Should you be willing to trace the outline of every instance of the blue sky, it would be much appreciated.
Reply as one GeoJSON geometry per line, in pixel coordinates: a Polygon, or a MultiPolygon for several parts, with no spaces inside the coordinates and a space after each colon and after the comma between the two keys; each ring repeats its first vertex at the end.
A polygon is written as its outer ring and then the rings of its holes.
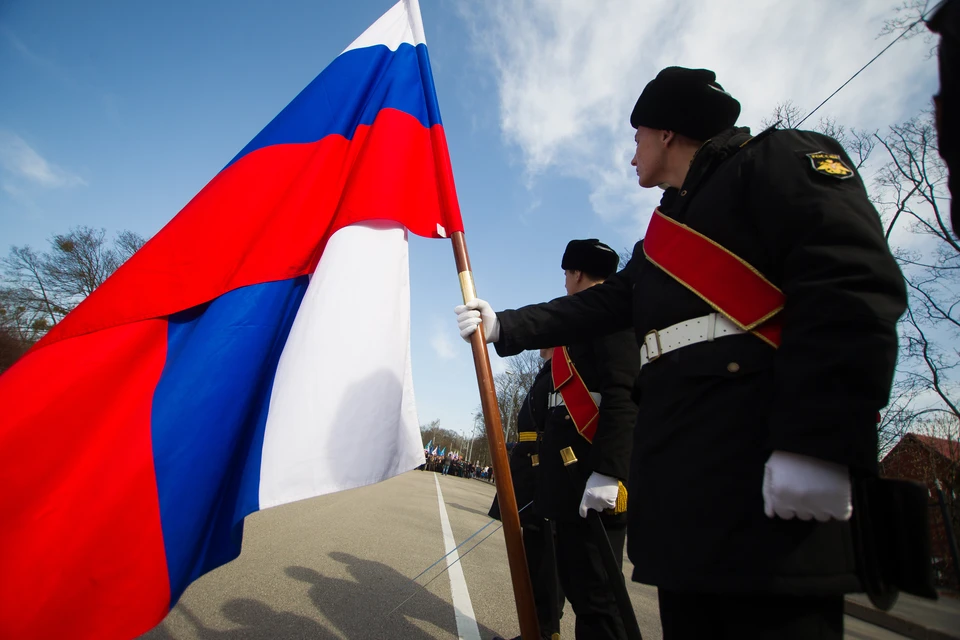
{"type": "MultiPolygon", "coordinates": [[[[779,101],[790,99],[808,111],[892,39],[875,37],[897,3],[775,2],[578,0],[487,1],[421,0],[423,20],[479,293],[499,309],[547,299],[564,293],[560,257],[569,238],[598,237],[619,250],[641,238],[660,191],[640,191],[630,165],[632,132],[626,120],[640,89],[661,68],[672,64],[713,68],[722,84],[745,105],[740,123],[756,129],[779,101]]],[[[5,0],[0,9],[0,252],[20,243],[41,247],[50,236],[80,224],[152,235],[170,220],[253,136],[358,35],[394,3],[390,0],[354,0],[350,2],[182,0],[164,2],[5,0]]],[[[411,237],[413,369],[421,423],[438,418],[447,429],[468,430],[479,399],[469,349],[456,333],[452,307],[460,298],[450,243],[411,237]]],[[[880,129],[918,113],[936,90],[936,66],[922,37],[899,43],[828,104],[823,112],[850,126],[880,129]]]]}

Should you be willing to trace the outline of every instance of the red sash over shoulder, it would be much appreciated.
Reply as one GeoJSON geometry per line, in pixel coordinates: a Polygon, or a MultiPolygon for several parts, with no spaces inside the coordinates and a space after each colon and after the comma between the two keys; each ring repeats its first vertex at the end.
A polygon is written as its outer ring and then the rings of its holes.
{"type": "Polygon", "coordinates": [[[561,347],[554,352],[551,372],[554,389],[560,393],[565,406],[579,433],[588,441],[592,443],[598,424],[599,410],[598,406],[571,360],[566,347],[561,347]]]}
{"type": "Polygon", "coordinates": [[[717,311],[743,329],[753,333],[774,347],[780,346],[781,324],[777,315],[784,307],[785,295],[751,265],[706,236],[664,215],[657,209],[654,213],[643,242],[644,251],[648,260],[701,298],[717,311]]]}

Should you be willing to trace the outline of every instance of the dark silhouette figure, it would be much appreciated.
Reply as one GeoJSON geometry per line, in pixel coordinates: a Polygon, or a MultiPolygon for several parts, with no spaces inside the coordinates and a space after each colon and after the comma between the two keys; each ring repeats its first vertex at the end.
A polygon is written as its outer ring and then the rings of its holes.
{"type": "MultiPolygon", "coordinates": [[[[455,614],[452,605],[412,581],[407,577],[382,562],[361,559],[347,553],[333,552],[328,556],[345,565],[354,580],[328,577],[311,568],[296,566],[286,567],[286,574],[310,585],[309,596],[323,616],[341,633],[350,639],[382,638],[433,639],[437,628],[457,637],[455,614]],[[414,596],[397,610],[390,612],[412,594],[414,596]],[[413,620],[420,620],[430,624],[418,626],[413,620]]],[[[495,635],[492,630],[480,626],[481,637],[491,637],[495,635]]],[[[441,570],[442,563],[418,582],[424,582],[441,570]]]]}
{"type": "MultiPolygon", "coordinates": [[[[209,627],[185,605],[181,604],[174,610],[188,620],[201,640],[274,640],[281,638],[288,640],[334,640],[338,638],[315,619],[289,612],[277,611],[270,606],[260,601],[247,598],[236,598],[223,604],[221,611],[229,621],[240,626],[240,628],[220,630],[209,627]]],[[[140,640],[179,640],[177,636],[172,634],[163,623],[140,640]]]]}

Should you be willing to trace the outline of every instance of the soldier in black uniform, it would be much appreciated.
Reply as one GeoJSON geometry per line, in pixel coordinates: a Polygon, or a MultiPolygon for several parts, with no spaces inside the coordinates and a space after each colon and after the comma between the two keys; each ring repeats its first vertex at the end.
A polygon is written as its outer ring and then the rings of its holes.
{"type": "MultiPolygon", "coordinates": [[[[561,586],[576,615],[576,638],[585,639],[625,638],[626,634],[607,575],[601,562],[599,548],[585,519],[589,508],[601,512],[611,545],[621,563],[626,530],[625,513],[604,513],[614,509],[629,475],[629,461],[637,408],[631,397],[632,387],[639,370],[639,350],[631,331],[620,331],[613,334],[586,339],[572,335],[557,345],[564,345],[577,372],[597,403],[599,411],[591,443],[578,429],[559,392],[552,390],[543,407],[548,407],[539,452],[537,487],[534,507],[538,516],[552,521],[556,529],[557,568],[561,586]],[[578,460],[575,467],[566,468],[560,451],[570,447],[578,460]]],[[[567,293],[572,294],[594,287],[616,272],[620,256],[608,246],[594,238],[569,242],[561,260],[567,293]]],[[[553,353],[553,367],[563,354],[559,346],[553,353]]]]}
{"type": "MultiPolygon", "coordinates": [[[[646,86],[631,116],[637,150],[633,161],[641,186],[665,188],[659,211],[733,253],[785,295],[779,349],[732,324],[698,293],[694,282],[681,282],[649,260],[640,241],[629,264],[603,284],[566,298],[497,314],[481,299],[456,309],[462,336],[481,322],[500,355],[633,328],[641,348],[642,367],[635,390],[639,406],[631,466],[628,551],[637,581],[658,586],[664,638],[842,638],[843,594],[860,590],[851,534],[851,478],[877,476],[877,413],[887,402],[897,355],[896,323],[907,302],[902,276],[885,242],[879,218],[841,145],[829,137],[806,131],[768,130],[753,138],[748,129],[734,127],[740,107],[707,70],[670,67],[646,86]]],[[[700,277],[714,275],[696,252],[679,256],[700,277]]]]}
{"type": "MultiPolygon", "coordinates": [[[[550,361],[553,349],[540,349],[540,355],[545,361],[535,378],[520,408],[517,420],[519,439],[510,454],[510,468],[519,512],[528,570],[531,578],[541,637],[548,640],[560,633],[559,623],[562,613],[564,597],[559,587],[555,554],[553,525],[536,512],[533,504],[536,494],[539,459],[539,445],[548,412],[548,396],[553,390],[550,361]]],[[[500,521],[501,517],[498,501],[495,496],[489,512],[489,516],[500,521]]]]}
{"type": "MultiPolygon", "coordinates": [[[[631,396],[634,381],[639,372],[639,351],[632,333],[628,330],[595,337],[574,336],[554,344],[565,345],[571,362],[588,390],[595,395],[599,411],[595,430],[590,442],[579,432],[558,390],[547,401],[550,408],[541,445],[538,488],[534,507],[539,514],[555,523],[557,537],[557,559],[560,582],[576,616],[576,638],[581,639],[625,638],[626,634],[606,572],[603,567],[598,544],[585,520],[588,508],[600,512],[612,547],[621,564],[626,532],[626,513],[614,513],[618,498],[629,477],[629,465],[637,407],[631,396]],[[561,452],[570,446],[578,461],[575,469],[565,467],[561,452]]],[[[571,295],[597,286],[616,272],[620,256],[608,246],[595,239],[569,241],[562,258],[566,292],[571,295]]],[[[557,347],[553,358],[561,358],[563,352],[557,347]]]]}

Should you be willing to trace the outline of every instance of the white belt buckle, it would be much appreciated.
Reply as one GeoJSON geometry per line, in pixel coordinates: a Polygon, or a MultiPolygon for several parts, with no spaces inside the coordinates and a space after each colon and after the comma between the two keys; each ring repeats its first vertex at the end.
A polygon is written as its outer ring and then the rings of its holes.
{"type": "Polygon", "coordinates": [[[658,359],[662,354],[662,349],[659,332],[659,331],[655,329],[647,332],[644,337],[644,345],[646,346],[647,354],[646,354],[648,362],[652,362],[658,359]],[[656,347],[656,354],[653,356],[653,348],[651,345],[651,336],[655,337],[653,343],[656,347]]]}

